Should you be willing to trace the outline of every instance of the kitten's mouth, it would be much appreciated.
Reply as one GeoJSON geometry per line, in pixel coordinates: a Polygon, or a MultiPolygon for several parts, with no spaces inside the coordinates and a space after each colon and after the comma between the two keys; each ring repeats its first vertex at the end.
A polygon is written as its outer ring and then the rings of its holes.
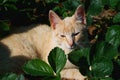
{"type": "Polygon", "coordinates": [[[68,47],[69,49],[73,50],[79,47],[74,43],[73,45],[68,47]]]}
{"type": "Polygon", "coordinates": [[[75,49],[75,46],[71,46],[69,47],[67,48],[69,49],[75,49]]]}

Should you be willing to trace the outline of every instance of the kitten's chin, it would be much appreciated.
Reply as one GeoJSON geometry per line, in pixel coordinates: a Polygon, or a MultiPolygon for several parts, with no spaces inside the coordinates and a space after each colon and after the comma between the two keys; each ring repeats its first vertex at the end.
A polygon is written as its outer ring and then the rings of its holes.
{"type": "Polygon", "coordinates": [[[77,47],[74,45],[72,46],[67,46],[68,49],[73,50],[77,47]]]}
{"type": "Polygon", "coordinates": [[[62,48],[65,52],[65,54],[69,54],[73,49],[74,51],[74,47],[71,47],[67,45],[59,45],[58,47],[62,48]]]}
{"type": "Polygon", "coordinates": [[[65,54],[69,54],[73,49],[69,48],[64,46],[65,47],[61,46],[63,47],[59,47],[62,48],[65,52],[65,54]]]}

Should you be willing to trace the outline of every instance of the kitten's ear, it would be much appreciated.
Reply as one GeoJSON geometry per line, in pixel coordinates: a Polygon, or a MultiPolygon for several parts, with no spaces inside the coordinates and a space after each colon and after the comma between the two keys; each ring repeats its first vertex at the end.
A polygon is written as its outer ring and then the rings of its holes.
{"type": "Polygon", "coordinates": [[[83,24],[86,24],[86,20],[84,7],[81,5],[79,5],[76,10],[74,16],[75,16],[75,20],[79,21],[83,24]]]}
{"type": "Polygon", "coordinates": [[[54,11],[50,10],[49,13],[49,18],[52,29],[56,29],[56,24],[57,24],[62,20],[60,18],[54,11]]]}

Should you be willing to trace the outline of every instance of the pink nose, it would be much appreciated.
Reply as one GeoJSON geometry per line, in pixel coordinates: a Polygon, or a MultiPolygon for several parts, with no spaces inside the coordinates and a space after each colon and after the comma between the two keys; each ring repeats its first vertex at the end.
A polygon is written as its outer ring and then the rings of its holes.
{"type": "Polygon", "coordinates": [[[74,45],[73,44],[73,42],[69,43],[70,46],[74,45]]]}
{"type": "Polygon", "coordinates": [[[70,48],[73,48],[74,42],[74,41],[73,37],[69,36],[66,37],[67,44],[68,44],[70,48]]]}
{"type": "Polygon", "coordinates": [[[73,47],[73,41],[71,41],[69,42],[68,43],[71,48],[73,47]]]}

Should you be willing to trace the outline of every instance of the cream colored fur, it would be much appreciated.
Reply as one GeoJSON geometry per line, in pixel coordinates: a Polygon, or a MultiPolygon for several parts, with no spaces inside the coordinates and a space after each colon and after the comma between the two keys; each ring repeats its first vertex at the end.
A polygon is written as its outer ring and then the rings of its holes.
{"type": "MultiPolygon", "coordinates": [[[[0,41],[0,73],[7,72],[12,72],[10,71],[16,72],[20,72],[18,71],[22,68],[21,67],[27,60],[35,58],[39,58],[45,61],[46,62],[48,62],[47,59],[48,56],[50,51],[56,46],[62,48],[65,52],[67,54],[76,48],[81,48],[87,46],[88,41],[87,38],[85,30],[85,17],[84,10],[82,6],[79,6],[76,11],[74,15],[71,17],[67,17],[63,20],[61,19],[52,11],[49,12],[49,16],[51,25],[51,27],[50,27],[46,25],[39,25],[30,30],[29,31],[17,34],[10,35],[9,37],[5,38],[0,41]]],[[[62,77],[78,80],[84,80],[85,77],[80,74],[79,71],[76,66],[75,66],[67,60],[65,67],[61,73],[62,77]]]]}

